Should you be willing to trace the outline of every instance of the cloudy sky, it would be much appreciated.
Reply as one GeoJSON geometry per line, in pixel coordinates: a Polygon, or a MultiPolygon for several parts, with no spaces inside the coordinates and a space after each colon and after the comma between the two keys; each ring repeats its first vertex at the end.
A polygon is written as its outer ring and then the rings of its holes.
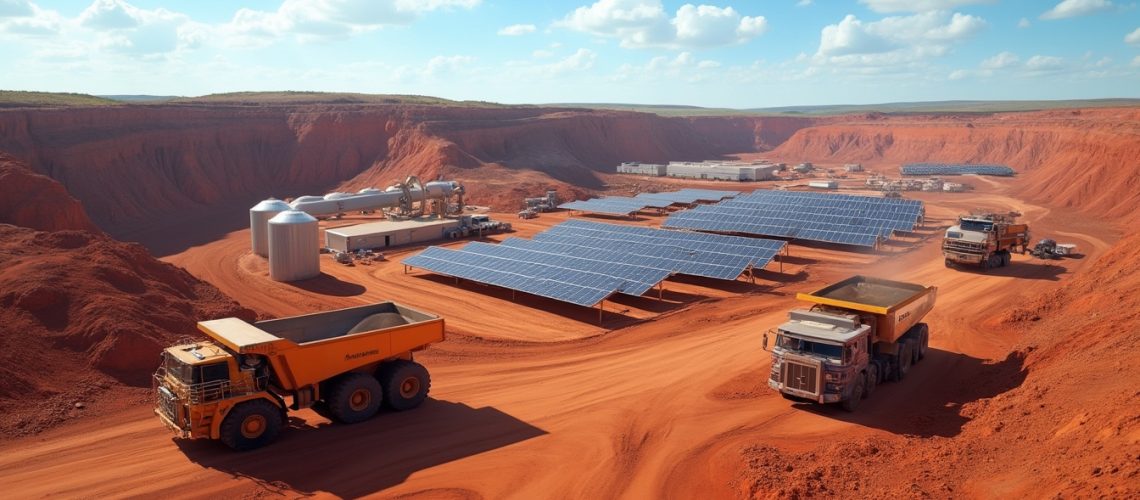
{"type": "Polygon", "coordinates": [[[412,94],[513,103],[600,102],[746,107],[964,99],[1048,99],[1140,97],[1140,7],[1132,0],[712,0],[709,5],[657,0],[539,1],[475,0],[240,0],[231,2],[124,0],[0,0],[0,89],[116,94],[191,95],[250,90],[306,90],[412,94]]]}

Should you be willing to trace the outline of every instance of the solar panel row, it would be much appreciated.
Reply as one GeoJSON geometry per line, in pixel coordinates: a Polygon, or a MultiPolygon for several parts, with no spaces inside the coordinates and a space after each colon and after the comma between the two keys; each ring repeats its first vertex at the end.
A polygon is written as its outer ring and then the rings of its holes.
{"type": "Polygon", "coordinates": [[[676,246],[691,250],[704,251],[749,257],[754,267],[762,268],[787,245],[783,241],[665,230],[644,227],[571,220],[550,229],[547,234],[577,235],[582,237],[605,238],[627,241],[631,244],[639,244],[643,243],[676,246]]]}
{"type": "Polygon", "coordinates": [[[966,164],[917,163],[902,165],[901,170],[902,175],[963,175],[970,174],[1004,176],[1011,176],[1015,174],[1014,170],[1008,166],[1000,165],[966,164]]]}
{"type": "Polygon", "coordinates": [[[582,306],[591,307],[613,294],[617,287],[615,280],[598,279],[585,283],[574,283],[530,275],[515,266],[503,267],[499,259],[492,259],[476,254],[450,250],[438,247],[429,247],[419,254],[405,259],[404,264],[441,274],[520,291],[582,306]]]}
{"type": "Polygon", "coordinates": [[[651,199],[666,200],[672,203],[685,204],[692,204],[698,201],[718,201],[740,195],[739,191],[729,191],[698,189],[693,189],[687,188],[677,191],[671,192],[649,193],[643,193],[639,194],[634,198],[641,199],[651,199]]]}
{"type": "Polygon", "coordinates": [[[574,201],[561,204],[559,208],[614,215],[628,215],[642,210],[653,205],[648,200],[625,197],[605,197],[586,200],[574,201]]]}
{"type": "Polygon", "coordinates": [[[848,195],[764,190],[759,190],[713,205],[699,207],[672,215],[663,223],[663,227],[774,236],[861,246],[875,246],[881,239],[888,238],[896,231],[911,231],[921,219],[924,208],[920,201],[848,195]]]}

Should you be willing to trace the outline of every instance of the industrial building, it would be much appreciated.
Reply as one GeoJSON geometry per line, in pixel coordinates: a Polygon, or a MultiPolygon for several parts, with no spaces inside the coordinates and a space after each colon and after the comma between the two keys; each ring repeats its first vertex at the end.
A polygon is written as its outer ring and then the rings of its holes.
{"type": "Polygon", "coordinates": [[[847,172],[862,172],[863,168],[861,164],[856,163],[852,164],[846,164],[843,169],[847,172]]]}
{"type": "Polygon", "coordinates": [[[423,218],[395,221],[387,220],[325,230],[326,246],[331,249],[344,252],[352,252],[362,249],[377,249],[444,239],[447,231],[458,228],[461,222],[457,219],[423,218]]]}
{"type": "Polygon", "coordinates": [[[838,189],[839,186],[838,181],[832,180],[813,180],[808,182],[809,188],[822,189],[838,189]]]}
{"type": "Polygon", "coordinates": [[[617,167],[617,172],[627,174],[645,175],[661,177],[667,175],[666,165],[658,164],[652,164],[633,162],[624,162],[617,167]]]}
{"type": "Polygon", "coordinates": [[[666,174],[671,177],[679,177],[697,179],[743,181],[773,180],[779,167],[771,164],[754,164],[707,162],[698,163],[692,162],[671,162],[666,167],[666,174]]]}

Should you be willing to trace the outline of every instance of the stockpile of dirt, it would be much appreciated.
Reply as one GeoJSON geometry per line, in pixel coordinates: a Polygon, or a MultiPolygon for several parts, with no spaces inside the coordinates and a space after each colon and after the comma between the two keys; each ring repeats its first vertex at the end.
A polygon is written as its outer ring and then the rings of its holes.
{"type": "Polygon", "coordinates": [[[231,316],[254,320],[255,314],[180,268],[153,259],[141,245],[118,242],[98,233],[70,230],[47,232],[0,224],[0,324],[5,325],[0,341],[0,403],[0,434],[36,430],[51,413],[43,415],[41,404],[58,396],[64,404],[75,395],[119,383],[136,386],[148,385],[162,348],[181,337],[196,336],[196,321],[231,316]]]}
{"type": "Polygon", "coordinates": [[[3,196],[0,196],[0,222],[47,231],[70,229],[93,231],[98,231],[97,227],[92,223],[79,201],[71,197],[64,187],[51,178],[31,172],[23,163],[6,153],[0,151],[0,186],[3,186],[3,196]]]}

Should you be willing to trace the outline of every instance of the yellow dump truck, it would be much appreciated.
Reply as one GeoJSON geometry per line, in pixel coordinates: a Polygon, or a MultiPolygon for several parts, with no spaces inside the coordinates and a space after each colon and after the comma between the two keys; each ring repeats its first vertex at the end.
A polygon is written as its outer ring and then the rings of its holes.
{"type": "Polygon", "coordinates": [[[901,380],[913,365],[925,357],[929,342],[929,328],[921,320],[934,306],[937,289],[920,285],[861,276],[855,276],[813,292],[797,294],[797,299],[814,304],[810,309],[794,309],[789,314],[789,320],[778,327],[768,385],[789,400],[822,403],[841,403],[846,410],[854,411],[862,399],[871,395],[879,383],[888,380],[901,380]]]}
{"type": "Polygon", "coordinates": [[[363,306],[252,323],[235,318],[198,322],[198,328],[212,340],[173,346],[162,351],[162,364],[154,376],[155,415],[180,437],[216,439],[237,450],[251,450],[272,442],[285,424],[287,410],[315,407],[342,423],[356,423],[375,416],[382,404],[396,411],[417,407],[427,396],[431,382],[426,368],[413,361],[413,353],[444,339],[444,319],[391,302],[363,306]]]}

